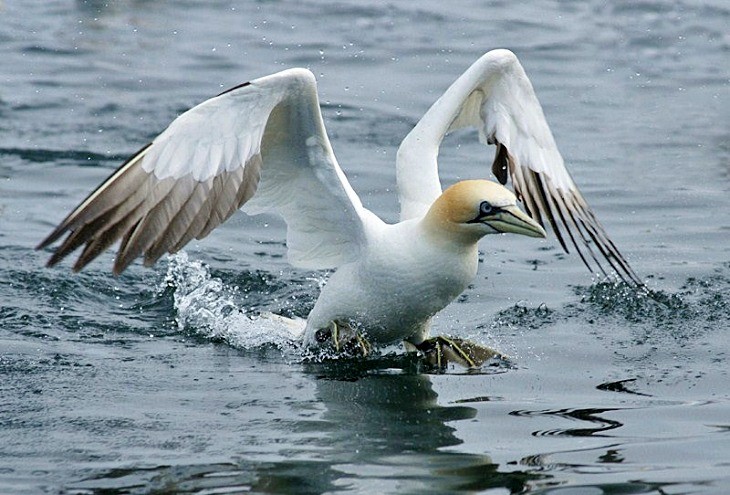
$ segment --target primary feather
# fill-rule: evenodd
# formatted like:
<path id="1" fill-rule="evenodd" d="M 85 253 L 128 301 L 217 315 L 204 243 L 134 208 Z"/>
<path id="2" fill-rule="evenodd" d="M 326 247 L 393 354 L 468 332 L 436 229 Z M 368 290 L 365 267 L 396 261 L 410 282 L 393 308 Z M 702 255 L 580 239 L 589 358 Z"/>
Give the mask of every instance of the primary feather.
<path id="1" fill-rule="evenodd" d="M 194 238 L 202 239 L 244 205 L 250 214 L 271 211 L 281 214 L 288 224 L 287 242 L 290 262 L 303 268 L 332 268 L 357 255 L 362 241 L 362 205 L 338 165 L 322 122 L 314 76 L 305 69 L 291 69 L 244 84 L 206 101 L 182 114 L 161 134 L 131 158 L 71 213 L 38 247 L 45 247 L 70 232 L 48 263 L 53 265 L 82 245 L 86 245 L 73 269 L 80 270 L 116 241 L 122 239 L 113 268 L 118 275 L 137 257 L 144 255 L 146 265 L 152 265 L 163 253 L 175 253 Z"/>

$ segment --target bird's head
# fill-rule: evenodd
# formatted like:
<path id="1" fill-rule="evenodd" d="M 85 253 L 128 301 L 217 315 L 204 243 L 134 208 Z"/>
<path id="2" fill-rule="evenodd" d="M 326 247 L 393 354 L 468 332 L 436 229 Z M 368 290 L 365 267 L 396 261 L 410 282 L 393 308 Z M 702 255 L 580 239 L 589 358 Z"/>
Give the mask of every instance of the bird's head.
<path id="1" fill-rule="evenodd" d="M 514 194 L 503 186 L 489 180 L 467 180 L 456 183 L 441 194 L 430 208 L 424 220 L 429 230 L 445 234 L 450 238 L 467 244 L 474 243 L 486 234 L 513 233 L 536 237 L 545 237 L 546 233 L 540 225 L 517 207 L 517 200 Z"/>

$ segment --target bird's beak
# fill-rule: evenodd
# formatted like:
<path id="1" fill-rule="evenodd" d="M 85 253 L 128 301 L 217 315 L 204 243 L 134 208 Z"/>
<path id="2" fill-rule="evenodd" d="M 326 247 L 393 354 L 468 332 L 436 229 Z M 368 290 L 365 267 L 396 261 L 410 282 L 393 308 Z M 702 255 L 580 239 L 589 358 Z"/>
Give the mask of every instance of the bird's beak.
<path id="1" fill-rule="evenodd" d="M 503 233 L 512 233 L 524 235 L 532 237 L 546 237 L 546 232 L 539 224 L 516 206 L 501 207 L 499 213 L 495 214 L 484 220 L 484 222 L 496 230 Z"/>

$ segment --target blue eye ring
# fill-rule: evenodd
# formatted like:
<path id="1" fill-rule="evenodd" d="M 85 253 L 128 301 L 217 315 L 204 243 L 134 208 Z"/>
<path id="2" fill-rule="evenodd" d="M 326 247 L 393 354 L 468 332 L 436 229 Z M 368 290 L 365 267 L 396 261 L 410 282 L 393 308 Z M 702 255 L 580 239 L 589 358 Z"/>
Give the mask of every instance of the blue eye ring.
<path id="1" fill-rule="evenodd" d="M 494 208 L 489 202 L 485 201 L 482 201 L 480 205 L 479 212 L 480 210 L 480 215 L 487 215 L 493 213 L 494 209 Z"/>

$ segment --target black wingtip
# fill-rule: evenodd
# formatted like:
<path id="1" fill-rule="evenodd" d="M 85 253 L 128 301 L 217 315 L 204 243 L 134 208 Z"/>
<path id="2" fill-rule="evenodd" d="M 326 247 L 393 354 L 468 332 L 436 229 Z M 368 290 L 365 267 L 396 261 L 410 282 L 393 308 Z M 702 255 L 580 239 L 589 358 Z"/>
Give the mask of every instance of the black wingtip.
<path id="1" fill-rule="evenodd" d="M 564 251 L 569 254 L 568 244 L 564 235 L 566 233 L 584 265 L 592 272 L 594 264 L 604 277 L 626 283 L 645 293 L 650 290 L 637 275 L 609 237 L 578 190 L 566 196 L 553 186 L 549 177 L 528 168 L 520 168 L 507 148 L 491 136 L 487 143 L 498 146 L 492 166 L 492 171 L 499 181 L 504 184 L 509 174 L 516 194 L 523 203 L 529 215 L 542 225 L 541 213 L 545 216 Z M 597 253 L 608 264 L 605 268 Z M 503 170 L 503 165 L 507 165 L 508 171 Z"/>

